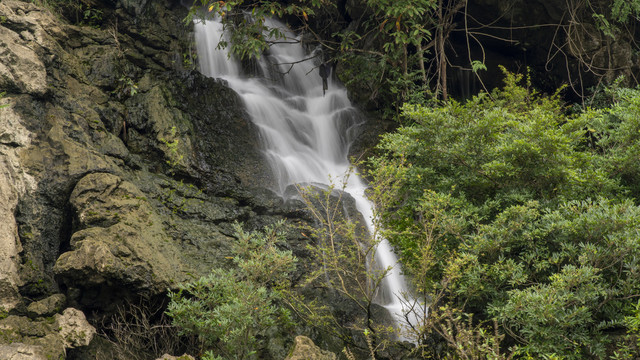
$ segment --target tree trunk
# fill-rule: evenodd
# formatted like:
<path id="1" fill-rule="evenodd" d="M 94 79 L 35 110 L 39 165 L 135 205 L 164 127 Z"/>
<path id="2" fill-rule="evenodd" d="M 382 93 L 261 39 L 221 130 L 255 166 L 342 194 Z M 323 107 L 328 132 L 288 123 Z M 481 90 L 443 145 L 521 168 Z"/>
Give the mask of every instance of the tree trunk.
<path id="1" fill-rule="evenodd" d="M 408 86 L 408 54 L 407 45 L 405 42 L 403 45 L 403 72 L 404 92 L 402 97 L 404 102 L 405 101 L 406 101 L 408 94 L 409 91 Z"/>
<path id="2" fill-rule="evenodd" d="M 422 37 L 418 39 L 417 46 L 419 61 L 419 66 L 422 77 L 423 85 L 426 85 L 427 81 L 426 71 L 424 63 L 424 51 L 422 47 Z"/>
<path id="3" fill-rule="evenodd" d="M 445 37 L 444 33 L 445 29 L 445 23 L 443 15 L 443 1 L 439 0 L 438 5 L 438 22 L 436 46 L 439 64 L 438 75 L 438 87 L 441 91 L 441 95 L 442 99 L 446 101 L 448 97 L 447 84 L 447 77 L 446 73 L 447 67 L 446 60 L 447 62 L 445 51 Z"/>
<path id="4" fill-rule="evenodd" d="M 445 39 L 443 34 L 441 30 L 440 35 L 439 43 L 440 69 L 440 76 L 442 95 L 442 100 L 446 101 L 448 97 L 447 82 L 447 61 L 444 47 L 445 43 Z"/>

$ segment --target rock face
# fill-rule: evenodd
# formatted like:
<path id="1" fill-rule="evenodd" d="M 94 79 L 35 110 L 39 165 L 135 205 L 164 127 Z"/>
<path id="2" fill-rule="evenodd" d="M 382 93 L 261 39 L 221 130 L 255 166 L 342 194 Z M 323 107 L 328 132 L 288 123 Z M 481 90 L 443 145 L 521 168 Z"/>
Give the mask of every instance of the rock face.
<path id="1" fill-rule="evenodd" d="M 18 204 L 23 195 L 29 191 L 33 191 L 36 185 L 34 178 L 25 172 L 20 157 L 20 152 L 31 144 L 33 134 L 24 126 L 25 122 L 12 103 L 2 99 L 2 103 L 9 106 L 2 109 L 0 116 L 0 218 L 4 219 L 0 224 L 0 311 L 8 311 L 14 308 L 19 302 L 18 287 L 22 285 L 22 280 L 18 273 L 20 262 L 19 254 L 22 250 L 22 245 L 18 235 L 18 228 L 15 215 Z M 0 9 L 6 6 L 4 2 L 0 5 Z M 6 78 L 2 74 L 2 79 Z"/>
<path id="2" fill-rule="evenodd" d="M 47 317 L 52 316 L 61 311 L 66 303 L 66 296 L 62 294 L 55 294 L 42 300 L 32 302 L 27 308 L 27 313 L 30 318 L 34 319 L 40 317 Z"/>
<path id="3" fill-rule="evenodd" d="M 28 345 L 21 343 L 13 343 L 9 344 L 4 344 L 0 345 L 0 356 L 2 359 L 13 360 L 47 360 L 47 358 L 42 347 L 35 345 Z"/>
<path id="4" fill-rule="evenodd" d="M 180 250 L 162 228 L 162 221 L 141 191 L 134 185 L 113 174 L 105 173 L 91 173 L 79 180 L 71 194 L 70 201 L 74 215 L 74 232 L 70 241 L 70 251 L 63 253 L 55 263 L 54 272 L 58 277 L 59 281 L 69 288 L 92 289 L 115 284 L 153 294 L 161 293 L 177 281 L 185 280 L 174 264 L 183 264 L 179 256 Z"/>
<path id="5" fill-rule="evenodd" d="M 47 91 L 46 70 L 43 61 L 34 49 L 38 49 L 46 46 L 46 37 L 43 33 L 41 28 L 33 32 L 25 31 L 18 33 L 0 26 L 0 46 L 4 60 L 0 64 L 0 88 L 14 91 L 20 93 L 24 93 L 42 96 Z M 10 4 L 0 4 L 0 11 L 4 14 L 6 21 L 26 26 L 34 25 L 39 22 L 52 23 L 46 13 L 39 12 L 26 18 L 22 16 L 25 11 L 33 11 L 35 6 L 26 6 L 18 12 L 13 11 Z M 39 45 L 37 47 L 31 46 L 35 44 Z"/>
<path id="6" fill-rule="evenodd" d="M 88 323 L 82 311 L 72 308 L 66 308 L 62 314 L 56 314 L 50 317 L 40 317 L 33 319 L 12 315 L 0 320 L 0 338 L 4 344 L 0 344 L 0 358 L 5 359 L 59 359 L 64 357 L 68 350 L 78 347 L 89 345 L 97 330 Z"/>
<path id="7" fill-rule="evenodd" d="M 164 354 L 163 356 L 155 360 L 195 360 L 192 356 L 185 354 L 181 356 L 173 356 L 168 354 Z"/>
<path id="8" fill-rule="evenodd" d="M 96 332 L 90 323 L 97 325 L 126 303 L 164 299 L 167 288 L 228 263 L 233 236 L 232 223 L 238 220 L 253 230 L 282 218 L 296 223 L 295 211 L 268 189 L 272 179 L 261 153 L 256 129 L 247 119 L 236 94 L 216 80 L 204 77 L 195 70 L 191 26 L 183 24 L 187 9 L 172 1 L 101 1 L 79 4 L 81 11 L 61 7 L 48 10 L 28 2 L 4 0 L 0 3 L 0 94 L 0 105 L 9 105 L 0 109 L 0 314 L 0 359 L 95 358 L 90 352 L 74 350 L 88 345 Z M 294 251 L 303 252 L 308 240 L 294 233 L 289 240 Z M 85 11 L 96 16 L 82 18 Z"/>
<path id="9" fill-rule="evenodd" d="M 84 315 L 81 311 L 73 308 L 67 308 L 62 315 L 57 317 L 57 323 L 59 330 L 59 334 L 62 338 L 63 344 L 66 348 L 73 348 L 81 346 L 87 346 L 91 341 L 96 332 L 95 328 L 88 324 Z"/>
<path id="10" fill-rule="evenodd" d="M 313 341 L 307 337 L 303 336 L 297 336 L 295 339 L 295 343 L 294 347 L 291 353 L 284 360 L 334 360 L 337 358 L 335 354 L 321 349 L 313 343 Z"/>

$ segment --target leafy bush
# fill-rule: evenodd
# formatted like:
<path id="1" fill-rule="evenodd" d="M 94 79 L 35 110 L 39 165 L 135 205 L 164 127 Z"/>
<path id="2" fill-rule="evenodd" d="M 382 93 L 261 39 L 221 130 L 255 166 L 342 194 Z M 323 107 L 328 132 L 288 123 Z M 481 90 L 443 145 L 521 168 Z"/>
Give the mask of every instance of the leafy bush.
<path id="1" fill-rule="evenodd" d="M 278 249 L 276 245 L 283 235 L 278 228 L 283 224 L 265 228 L 264 233 L 245 233 L 239 225 L 235 223 L 235 229 L 238 240 L 234 248 L 236 255 L 233 260 L 237 268 L 231 269 L 215 269 L 207 276 L 180 286 L 180 290 L 169 294 L 171 300 L 166 313 L 173 318 L 173 324 L 181 328 L 181 334 L 197 336 L 201 343 L 202 351 L 206 351 L 205 359 L 242 359 L 257 358 L 268 331 L 276 325 L 287 326 L 289 322 L 289 314 L 287 310 L 279 306 L 280 295 L 278 290 L 289 285 L 288 275 L 294 270 L 296 260 L 290 252 Z"/>
<path id="2" fill-rule="evenodd" d="M 382 281 L 388 274 L 390 270 L 377 264 L 375 252 L 380 239 L 375 232 L 370 234 L 363 219 L 357 212 L 355 200 L 345 192 L 350 172 L 340 181 L 341 187 L 332 184 L 325 188 L 310 186 L 304 187 L 298 186 L 298 194 L 313 220 L 313 224 L 301 228 L 303 236 L 313 239 L 315 243 L 306 247 L 309 254 L 304 276 L 295 291 L 287 292 L 285 299 L 301 320 L 309 326 L 340 339 L 346 347 L 345 353 L 363 351 L 376 352 L 387 344 L 389 339 L 395 337 L 394 329 L 376 314 L 376 297 L 380 290 Z"/>
<path id="3" fill-rule="evenodd" d="M 585 129 L 589 132 L 588 142 L 584 141 L 590 151 L 598 155 L 594 157 L 598 166 L 620 180 L 627 190 L 631 191 L 631 196 L 635 198 L 640 197 L 640 183 L 637 179 L 640 174 L 640 123 L 640 89 L 615 89 L 613 94 L 614 104 L 609 108 L 598 110 L 590 110 L 581 115 L 573 126 Z"/>
<path id="4" fill-rule="evenodd" d="M 431 316 L 414 334 L 424 347 L 438 341 L 448 345 L 450 351 L 462 356 L 452 335 L 443 331 L 455 319 L 474 316 L 467 329 L 495 322 L 498 326 L 493 337 L 477 336 L 477 349 L 488 349 L 485 344 L 501 341 L 501 347 L 512 356 L 574 359 L 628 355 L 635 344 L 616 334 L 625 329 L 634 337 L 635 298 L 640 297 L 639 231 L 640 217 L 638 176 L 640 172 L 640 90 L 619 89 L 610 108 L 568 115 L 555 96 L 543 96 L 520 85 L 522 76 L 507 74 L 505 89 L 479 95 L 464 104 L 451 101 L 441 107 L 406 106 L 404 113 L 411 122 L 383 138 L 380 147 L 383 155 L 369 160 L 373 189 L 372 194 L 379 204 L 387 236 L 398 248 L 425 299 L 429 299 L 436 315 L 444 309 L 457 316 Z M 477 328 L 476 334 L 489 334 L 489 328 Z"/>

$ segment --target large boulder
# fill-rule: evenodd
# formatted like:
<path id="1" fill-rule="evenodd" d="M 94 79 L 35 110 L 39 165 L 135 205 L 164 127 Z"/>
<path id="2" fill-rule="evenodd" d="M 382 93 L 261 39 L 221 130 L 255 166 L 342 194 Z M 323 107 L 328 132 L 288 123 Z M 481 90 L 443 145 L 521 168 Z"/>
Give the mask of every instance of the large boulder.
<path id="1" fill-rule="evenodd" d="M 0 338 L 4 344 L 0 344 L 0 359 L 64 359 L 67 350 L 88 345 L 92 340 L 96 332 L 95 328 L 88 323 L 83 312 L 73 308 L 66 308 L 62 314 L 56 314 L 50 317 L 39 317 L 33 320 L 27 317 L 12 315 L 0 320 Z"/>
<path id="2" fill-rule="evenodd" d="M 63 344 L 65 348 L 72 348 L 86 346 L 90 343 L 96 333 L 96 329 L 88 323 L 83 313 L 76 309 L 67 307 L 61 315 L 56 316 L 56 321 L 58 326 L 59 332 L 57 333 L 62 339 Z"/>
<path id="3" fill-rule="evenodd" d="M 330 352 L 325 350 L 320 349 L 311 339 L 305 336 L 297 336 L 295 339 L 295 343 L 293 348 L 291 352 L 284 360 L 333 360 L 337 359 L 336 354 Z"/>
<path id="4" fill-rule="evenodd" d="M 112 287 L 116 284 L 132 293 L 145 293 L 153 295 L 163 292 L 177 282 L 186 279 L 180 271 L 182 262 L 178 255 L 179 251 L 170 240 L 163 229 L 161 220 L 142 192 L 134 185 L 113 174 L 103 173 L 92 173 L 79 180 L 69 199 L 74 211 L 74 231 L 70 243 L 70 251 L 62 254 L 57 260 L 54 270 L 61 282 L 71 288 L 95 289 L 107 286 Z M 83 302 L 102 302 L 108 299 L 84 298 Z"/>

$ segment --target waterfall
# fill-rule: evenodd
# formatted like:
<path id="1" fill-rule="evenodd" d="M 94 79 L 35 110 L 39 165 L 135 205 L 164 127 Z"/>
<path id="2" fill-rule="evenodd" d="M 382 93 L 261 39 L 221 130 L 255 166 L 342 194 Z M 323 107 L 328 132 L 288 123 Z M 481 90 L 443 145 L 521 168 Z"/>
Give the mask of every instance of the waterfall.
<path id="1" fill-rule="evenodd" d="M 199 60 L 200 70 L 204 75 L 225 80 L 231 88 L 239 94 L 252 120 L 259 129 L 266 156 L 278 182 L 278 191 L 282 196 L 289 185 L 299 183 L 317 183 L 326 184 L 331 179 L 342 179 L 350 169 L 348 158 L 351 129 L 362 121 L 362 116 L 352 105 L 348 99 L 346 89 L 329 75 L 327 92 L 323 93 L 322 81 L 317 67 L 318 61 L 300 61 L 311 57 L 299 43 L 274 44 L 258 63 L 263 77 L 245 77 L 239 62 L 229 58 L 227 50 L 217 49 L 218 42 L 225 38 L 220 21 L 195 22 L 195 37 Z M 382 282 L 376 301 L 387 308 L 398 324 L 403 323 L 403 305 L 399 298 L 403 294 L 409 293 L 409 287 L 388 241 L 383 239 L 378 246 L 375 261 L 382 269 L 393 267 Z M 373 234 L 373 207 L 365 196 L 366 185 L 361 179 L 354 175 L 348 177 L 345 189 L 355 199 L 357 208 L 366 220 L 369 231 Z M 269 19 L 268 27 L 280 27 L 289 39 L 298 39 L 282 23 Z"/>

